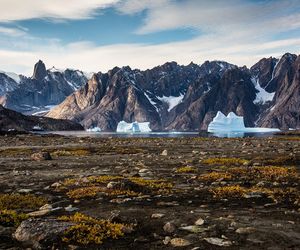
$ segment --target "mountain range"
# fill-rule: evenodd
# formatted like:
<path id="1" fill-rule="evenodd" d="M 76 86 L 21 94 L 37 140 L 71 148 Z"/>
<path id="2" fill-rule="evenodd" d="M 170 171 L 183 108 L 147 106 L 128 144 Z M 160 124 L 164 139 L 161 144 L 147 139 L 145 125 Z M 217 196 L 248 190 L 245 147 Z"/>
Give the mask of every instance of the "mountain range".
<path id="1" fill-rule="evenodd" d="M 250 68 L 237 66 L 223 61 L 207 61 L 200 65 L 193 63 L 183 66 L 172 61 L 145 71 L 127 67 L 116 67 L 105 73 L 99 72 L 90 76 L 78 70 L 69 70 L 60 71 L 53 68 L 47 71 L 44 63 L 40 61 L 35 65 L 33 76 L 29 77 L 0 73 L 0 102 L 4 107 L 24 113 L 34 113 L 39 112 L 51 118 L 62 119 L 67 119 L 80 123 L 86 128 L 98 127 L 105 131 L 115 131 L 118 123 L 123 120 L 127 122 L 149 122 L 152 130 L 169 130 L 188 131 L 205 130 L 218 111 L 227 114 L 231 112 L 244 117 L 245 125 L 249 127 L 269 127 L 285 129 L 290 128 L 298 128 L 300 124 L 300 56 L 287 53 L 280 58 L 263 58 Z M 56 106 L 47 113 L 47 107 Z"/>

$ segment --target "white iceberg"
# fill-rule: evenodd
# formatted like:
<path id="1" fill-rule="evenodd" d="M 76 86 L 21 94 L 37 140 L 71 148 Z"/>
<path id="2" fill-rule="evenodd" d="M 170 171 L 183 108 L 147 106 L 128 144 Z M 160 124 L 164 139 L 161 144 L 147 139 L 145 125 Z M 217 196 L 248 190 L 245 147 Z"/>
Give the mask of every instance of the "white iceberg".
<path id="1" fill-rule="evenodd" d="M 281 130 L 274 128 L 263 128 L 259 127 L 253 128 L 245 127 L 244 122 L 244 120 L 242 116 L 237 116 L 235 113 L 231 112 L 226 116 L 221 112 L 219 111 L 212 121 L 208 126 L 208 132 L 216 133 L 221 132 L 246 132 L 250 133 L 269 132 L 276 132 Z"/>
<path id="2" fill-rule="evenodd" d="M 119 122 L 117 128 L 117 132 L 126 133 L 132 133 L 147 132 L 151 132 L 151 130 L 149 126 L 150 124 L 149 122 L 145 122 L 139 123 L 138 122 L 128 123 L 124 121 L 120 121 L 122 122 Z"/>
<path id="3" fill-rule="evenodd" d="M 101 132 L 101 129 L 98 127 L 92 127 L 94 128 L 90 128 L 85 131 L 89 132 Z"/>

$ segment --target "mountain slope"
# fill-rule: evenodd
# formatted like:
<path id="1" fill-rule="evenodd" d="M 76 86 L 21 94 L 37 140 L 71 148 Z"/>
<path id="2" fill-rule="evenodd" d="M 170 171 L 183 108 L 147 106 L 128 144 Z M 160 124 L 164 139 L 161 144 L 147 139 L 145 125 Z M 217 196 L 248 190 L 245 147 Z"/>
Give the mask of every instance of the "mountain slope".
<path id="1" fill-rule="evenodd" d="M 78 124 L 68 120 L 59 120 L 43 117 L 30 116 L 26 116 L 22 114 L 12 110 L 7 109 L 0 105 L 0 131 L 7 131 L 11 130 L 22 131 L 31 131 L 35 126 L 39 126 L 45 130 L 51 131 L 62 130 L 83 130 L 82 126 Z"/>
<path id="2" fill-rule="evenodd" d="M 201 128 L 205 129 L 208 122 L 219 109 L 224 112 L 233 110 L 240 115 L 247 115 L 246 123 L 252 125 L 258 112 L 253 102 L 255 98 L 255 89 L 252 83 L 249 71 L 227 63 L 218 61 L 206 62 L 202 65 L 191 64 L 187 66 L 180 66 L 173 62 L 145 71 L 133 70 L 128 67 L 116 68 L 105 74 L 98 73 L 82 88 L 71 95 L 63 102 L 47 114 L 48 117 L 69 119 L 80 122 L 87 128 L 96 126 L 108 131 L 115 131 L 119 121 L 133 122 L 135 121 L 144 122 L 148 121 L 153 130 L 173 129 L 178 130 L 197 130 Z"/>
<path id="3" fill-rule="evenodd" d="M 21 112 L 30 114 L 45 108 L 47 106 L 57 105 L 73 92 L 86 83 L 87 79 L 81 71 L 71 70 L 66 70 L 62 72 L 51 70 L 46 70 L 45 64 L 40 60 L 34 67 L 34 72 L 32 78 L 22 77 L 18 85 L 6 91 L 5 95 L 0 98 L 0 104 L 8 108 Z M 9 86 L 14 86 L 13 81 Z"/>

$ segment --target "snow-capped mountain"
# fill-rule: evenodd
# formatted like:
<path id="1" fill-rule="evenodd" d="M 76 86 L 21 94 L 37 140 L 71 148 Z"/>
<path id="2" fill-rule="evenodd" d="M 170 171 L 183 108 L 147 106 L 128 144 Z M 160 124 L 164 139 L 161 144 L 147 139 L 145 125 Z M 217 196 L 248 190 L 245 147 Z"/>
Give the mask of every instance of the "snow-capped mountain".
<path id="1" fill-rule="evenodd" d="M 56 105 L 46 116 L 54 118 L 68 119 L 79 122 L 87 128 L 98 127 L 103 131 L 116 131 L 118 122 L 123 121 L 129 123 L 136 122 L 149 122 L 152 130 L 192 130 L 206 129 L 219 110 L 226 115 L 231 112 L 244 117 L 244 122 L 247 127 L 261 126 L 265 127 L 292 128 L 300 127 L 300 56 L 287 53 L 280 58 L 264 58 L 249 69 L 245 67 L 240 67 L 221 61 L 207 61 L 201 65 L 192 63 L 186 66 L 179 65 L 175 62 L 171 62 L 143 71 L 126 67 L 119 68 L 115 67 L 106 73 L 98 72 L 91 77 L 78 70 L 60 70 L 53 68 L 46 70 L 45 66 L 41 61 L 36 64 L 32 78 L 21 77 L 20 83 L 15 86 L 12 91 L 8 91 L 2 99 L 2 103 L 13 109 L 22 111 L 33 110 L 35 106 L 42 107 Z"/>
<path id="2" fill-rule="evenodd" d="M 45 64 L 40 60 L 34 67 L 34 71 L 32 77 L 19 76 L 19 81 L 15 75 L 14 79 L 7 77 L 2 79 L 3 74 L 0 73 L 0 86 L 4 86 L 3 88 L 5 91 L 0 92 L 0 103 L 7 108 L 28 114 L 44 111 L 62 102 L 66 97 L 86 83 L 87 79 L 84 73 L 78 70 L 73 70 L 67 69 L 63 71 L 56 71 L 52 69 L 46 70 Z"/>

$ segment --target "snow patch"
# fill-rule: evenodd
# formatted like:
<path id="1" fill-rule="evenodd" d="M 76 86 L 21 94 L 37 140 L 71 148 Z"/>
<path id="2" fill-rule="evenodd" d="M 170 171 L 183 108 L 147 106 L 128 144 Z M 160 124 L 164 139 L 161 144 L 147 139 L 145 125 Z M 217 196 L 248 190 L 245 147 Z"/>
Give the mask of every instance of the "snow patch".
<path id="1" fill-rule="evenodd" d="M 117 128 L 117 132 L 126 133 L 132 133 L 147 132 L 151 132 L 151 130 L 149 126 L 150 124 L 149 122 L 145 122 L 139 123 L 138 122 L 128 123 L 124 121 L 120 121 L 122 122 L 119 122 Z"/>
<path id="2" fill-rule="evenodd" d="M 161 97 L 157 97 L 159 100 L 168 104 L 168 112 L 170 112 L 170 110 L 171 110 L 180 103 L 181 103 L 184 97 L 184 95 L 181 95 L 177 97 L 172 96 L 166 97 L 165 96 Z"/>
<path id="3" fill-rule="evenodd" d="M 254 104 L 264 104 L 273 100 L 275 93 L 275 92 L 270 93 L 268 92 L 260 86 L 259 81 L 258 79 L 254 79 L 253 77 L 252 81 L 255 87 L 258 92 L 256 95 L 256 99 L 254 100 Z"/>
<path id="4" fill-rule="evenodd" d="M 244 120 L 242 116 L 237 116 L 235 113 L 231 112 L 226 116 L 221 112 L 219 111 L 212 121 L 209 125 L 208 128 L 208 132 L 213 132 L 211 133 L 218 132 L 258 132 L 256 133 L 263 132 L 273 132 L 280 131 L 279 129 L 269 128 L 261 128 L 259 127 L 255 128 L 251 128 L 245 127 L 244 122 Z"/>
<path id="5" fill-rule="evenodd" d="M 0 71 L 0 73 L 2 73 L 6 75 L 12 79 L 19 84 L 21 80 L 20 76 L 14 73 L 10 72 L 8 72 Z"/>

